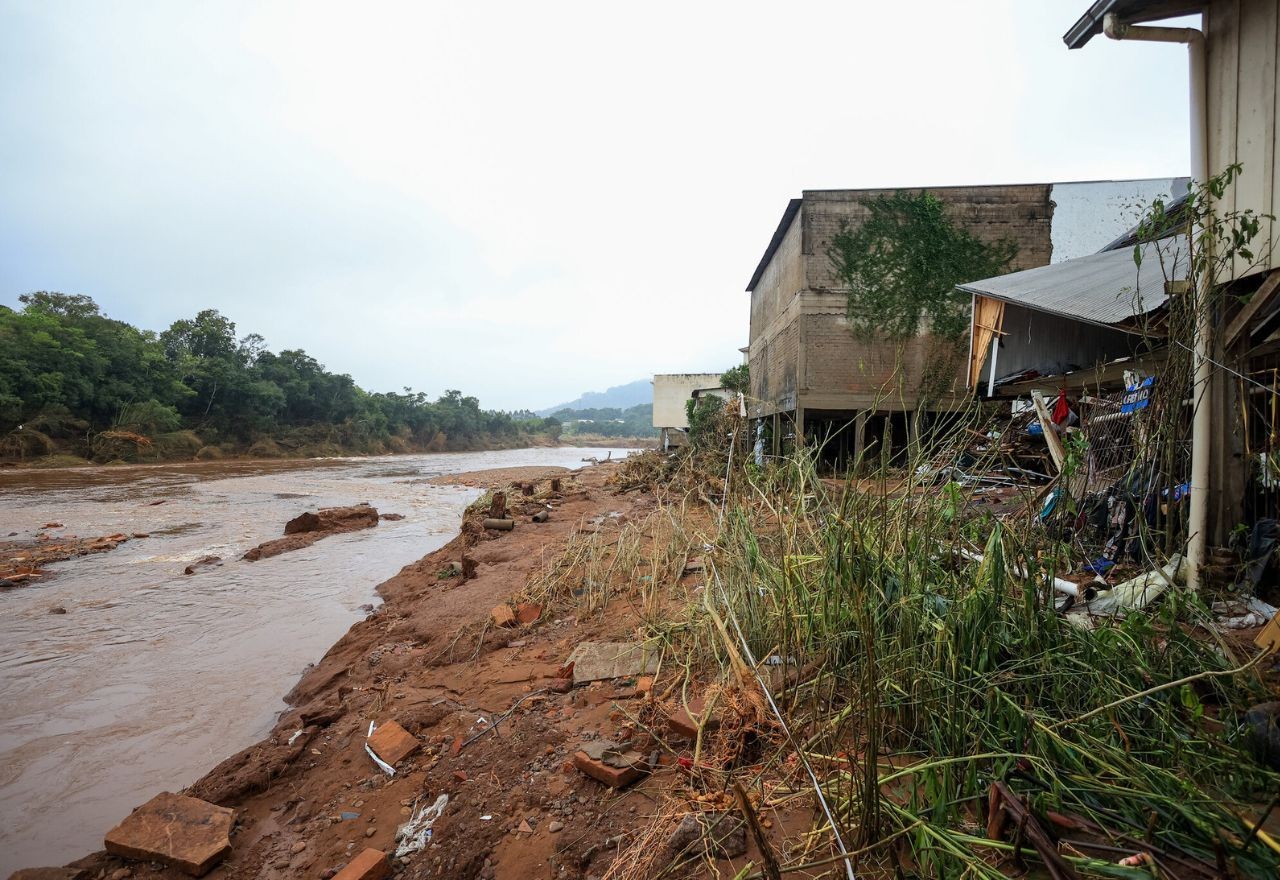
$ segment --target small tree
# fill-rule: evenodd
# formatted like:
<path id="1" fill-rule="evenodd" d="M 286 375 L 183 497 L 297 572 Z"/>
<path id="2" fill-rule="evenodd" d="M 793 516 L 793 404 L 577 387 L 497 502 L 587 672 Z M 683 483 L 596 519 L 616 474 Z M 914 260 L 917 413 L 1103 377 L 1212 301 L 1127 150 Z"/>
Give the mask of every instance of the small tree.
<path id="1" fill-rule="evenodd" d="M 969 298 L 956 290 L 957 284 L 1007 273 L 1018 249 L 1010 238 L 987 244 L 947 218 L 942 201 L 927 192 L 900 192 L 864 201 L 869 217 L 855 229 L 845 222 L 827 250 L 837 276 L 847 287 L 847 318 L 859 334 L 871 337 L 910 338 L 920 332 L 922 321 L 933 334 L 952 340 L 959 339 L 968 328 Z"/>
<path id="2" fill-rule="evenodd" d="M 737 393 L 748 394 L 750 386 L 749 369 L 748 364 L 742 364 L 730 368 L 723 373 L 720 378 L 721 386 L 727 390 Z"/>

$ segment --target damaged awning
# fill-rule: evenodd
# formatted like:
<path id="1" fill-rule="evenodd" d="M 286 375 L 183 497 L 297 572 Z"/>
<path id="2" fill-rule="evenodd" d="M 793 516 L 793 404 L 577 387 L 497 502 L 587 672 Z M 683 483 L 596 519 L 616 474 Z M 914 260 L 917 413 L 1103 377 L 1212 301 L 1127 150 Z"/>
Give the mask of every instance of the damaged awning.
<path id="1" fill-rule="evenodd" d="M 1133 248 L 1115 250 L 960 285 L 959 289 L 971 294 L 1017 304 L 1027 308 L 1077 320 L 1122 329 L 1125 322 L 1155 311 L 1167 301 L 1166 280 L 1186 280 L 1187 237 L 1178 235 L 1143 244 L 1141 265 L 1135 264 Z"/>
<path id="2" fill-rule="evenodd" d="M 1166 282 L 1186 280 L 1188 240 L 1185 235 L 1175 235 L 1139 245 L 1141 262 L 1135 262 L 1135 248 L 1127 247 L 1013 273 L 958 285 L 958 289 L 973 296 L 970 357 L 968 373 L 969 387 L 976 386 L 994 339 L 1001 334 L 1005 303 L 1066 319 L 1131 333 L 1148 333 L 1136 320 L 1162 308 L 1168 299 Z"/>

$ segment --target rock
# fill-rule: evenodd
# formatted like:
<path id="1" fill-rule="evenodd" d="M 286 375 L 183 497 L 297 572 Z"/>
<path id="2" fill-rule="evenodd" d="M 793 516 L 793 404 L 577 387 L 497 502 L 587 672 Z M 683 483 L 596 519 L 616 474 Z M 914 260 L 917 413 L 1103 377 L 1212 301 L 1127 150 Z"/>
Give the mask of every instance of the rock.
<path id="1" fill-rule="evenodd" d="M 565 827 L 563 822 L 558 820 L 552 820 L 548 826 L 548 831 L 551 833 L 558 833 Z"/>
<path id="2" fill-rule="evenodd" d="M 383 880 L 391 875 L 391 865 L 385 853 L 379 850 L 367 848 L 354 858 L 339 872 L 334 876 L 334 880 Z"/>
<path id="3" fill-rule="evenodd" d="M 290 849 L 291 854 L 296 855 L 304 851 L 307 845 L 305 841 L 296 841 Z"/>
<path id="4" fill-rule="evenodd" d="M 110 880 L 127 880 L 134 875 L 130 868 L 121 868 L 112 872 L 109 876 Z"/>
<path id="5" fill-rule="evenodd" d="M 533 828 L 526 819 L 522 819 L 517 829 L 521 833 L 533 834 Z"/>
<path id="6" fill-rule="evenodd" d="M 685 564 L 683 571 L 684 574 L 698 573 L 705 571 L 705 564 L 701 557 L 694 557 Z"/>
<path id="7" fill-rule="evenodd" d="M 648 766 L 644 756 L 633 750 L 626 750 L 614 743 L 606 740 L 596 740 L 585 745 L 575 753 L 573 760 L 574 766 L 582 773 L 612 788 L 625 787 L 646 775 Z"/>
<path id="8" fill-rule="evenodd" d="M 201 568 L 216 566 L 222 563 L 221 557 L 213 555 L 209 555 L 201 558 L 184 568 L 184 575 L 192 575 Z"/>
<path id="9" fill-rule="evenodd" d="M 64 615 L 68 613 L 66 608 L 62 606 L 54 606 L 48 610 L 50 614 L 60 615 Z"/>
<path id="10" fill-rule="evenodd" d="M 131 859 L 158 861 L 176 868 L 192 876 L 201 877 L 230 852 L 231 844 L 229 838 L 235 811 L 191 797 L 163 792 L 140 807 L 105 835 L 104 846 L 109 853 Z"/>
<path id="11" fill-rule="evenodd" d="M 637 697 L 643 698 L 652 692 L 654 680 L 653 675 L 645 675 L 637 678 L 635 685 L 635 693 Z"/>
<path id="12" fill-rule="evenodd" d="M 572 678 L 556 678 L 551 681 L 548 686 L 549 690 L 555 693 L 567 693 L 572 690 L 574 682 Z"/>
<path id="13" fill-rule="evenodd" d="M 1280 770 L 1280 700 L 1256 705 L 1247 710 L 1243 719 L 1246 732 L 1245 738 L 1249 748 L 1257 760 L 1275 770 Z"/>
<path id="14" fill-rule="evenodd" d="M 286 523 L 284 531 L 286 535 L 306 532 L 317 531 L 321 529 L 321 521 L 317 513 L 305 512 Z"/>
<path id="15" fill-rule="evenodd" d="M 700 857 L 705 854 L 718 858 L 734 858 L 746 852 L 746 824 L 739 816 L 727 813 L 694 814 L 684 817 L 668 841 L 665 850 L 668 862 Z"/>
<path id="16" fill-rule="evenodd" d="M 658 651 L 647 651 L 643 643 L 627 642 L 584 641 L 577 646 L 568 658 L 568 663 L 573 665 L 573 677 L 576 683 L 626 677 L 657 672 Z"/>
<path id="17" fill-rule="evenodd" d="M 419 748 L 420 741 L 395 721 L 389 721 L 377 727 L 367 741 L 370 748 L 384 761 L 394 767 L 399 762 L 406 758 Z"/>
<path id="18" fill-rule="evenodd" d="M 386 521 L 402 521 L 405 519 L 405 515 L 397 513 L 388 513 L 384 514 L 380 514 L 380 519 Z"/>
<path id="19" fill-rule="evenodd" d="M 9 875 L 9 880 L 80 880 L 85 876 L 83 870 L 61 867 L 36 867 L 17 870 Z"/>
<path id="20" fill-rule="evenodd" d="M 371 838 L 376 832 L 376 828 L 371 826 L 371 827 L 367 828 L 365 832 L 365 838 Z"/>

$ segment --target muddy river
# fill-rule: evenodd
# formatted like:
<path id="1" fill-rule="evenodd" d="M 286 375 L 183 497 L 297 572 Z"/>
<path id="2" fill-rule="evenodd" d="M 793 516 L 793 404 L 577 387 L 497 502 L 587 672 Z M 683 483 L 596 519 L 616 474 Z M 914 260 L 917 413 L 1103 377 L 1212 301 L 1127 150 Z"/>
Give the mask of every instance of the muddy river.
<path id="1" fill-rule="evenodd" d="M 430 476 L 489 468 L 534 465 L 580 467 L 585 456 L 605 457 L 606 450 L 561 448 L 298 462 L 246 462 L 44 471 L 0 471 L 0 537 L 31 538 L 48 521 L 65 525 L 54 534 L 89 536 L 136 532 L 149 534 L 104 553 L 56 564 L 46 582 L 0 593 L 0 878 L 20 867 L 60 864 L 99 848 L 105 831 L 155 793 L 188 785 L 222 759 L 266 735 L 296 678 L 376 602 L 375 585 L 451 539 L 475 490 L 427 484 Z M 363 531 L 333 536 L 304 549 L 253 563 L 235 561 L 246 549 L 281 534 L 284 522 L 305 510 L 363 501 L 406 518 Z M 183 567 L 208 554 L 231 561 L 187 577 Z"/>

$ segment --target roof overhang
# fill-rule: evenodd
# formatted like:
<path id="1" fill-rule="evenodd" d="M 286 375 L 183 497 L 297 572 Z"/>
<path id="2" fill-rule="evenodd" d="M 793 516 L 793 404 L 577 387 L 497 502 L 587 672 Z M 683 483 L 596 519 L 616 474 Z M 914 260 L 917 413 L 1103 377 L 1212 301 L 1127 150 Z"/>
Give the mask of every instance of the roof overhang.
<path id="1" fill-rule="evenodd" d="M 1167 302 L 1166 281 L 1186 280 L 1187 240 L 1186 235 L 1175 235 L 1141 245 L 1141 263 L 1136 262 L 1134 248 L 1109 251 L 960 285 L 958 289 L 973 295 L 997 300 L 1076 321 L 1131 332 L 1142 332 L 1135 324 L 1136 319 L 1160 309 Z"/>
<path id="2" fill-rule="evenodd" d="M 1148 22 L 1201 12 L 1208 4 L 1209 0 L 1096 0 L 1072 26 L 1062 39 L 1070 49 L 1082 48 L 1095 36 L 1102 33 L 1104 17 L 1112 12 L 1127 23 L 1137 23 Z"/>
<path id="3" fill-rule="evenodd" d="M 770 261 L 777 250 L 800 209 L 803 199 L 796 198 L 790 200 L 779 224 L 772 238 L 752 276 L 746 288 L 747 293 L 754 291 Z"/>

